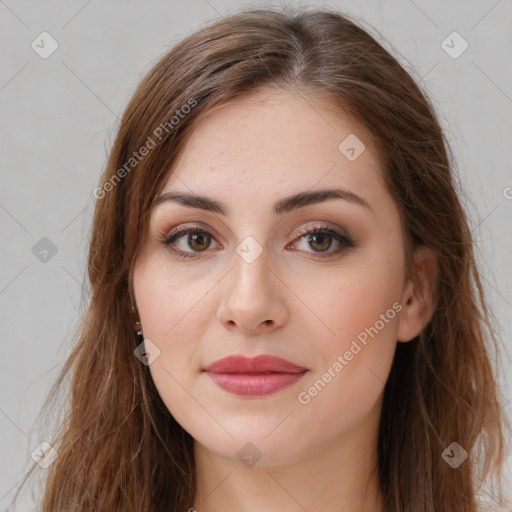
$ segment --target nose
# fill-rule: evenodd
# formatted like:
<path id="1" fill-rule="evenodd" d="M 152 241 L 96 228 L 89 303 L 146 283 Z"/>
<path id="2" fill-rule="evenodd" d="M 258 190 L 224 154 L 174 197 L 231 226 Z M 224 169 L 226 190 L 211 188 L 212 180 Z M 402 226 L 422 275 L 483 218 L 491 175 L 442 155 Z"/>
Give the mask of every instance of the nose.
<path id="1" fill-rule="evenodd" d="M 283 326 L 288 319 L 289 313 L 286 301 L 287 288 L 278 275 L 275 269 L 270 268 L 267 256 L 267 248 L 255 260 L 249 263 L 235 252 L 233 260 L 233 267 L 221 286 L 221 298 L 217 311 L 217 320 L 230 330 L 237 329 L 246 334 L 258 334 L 271 332 Z"/>

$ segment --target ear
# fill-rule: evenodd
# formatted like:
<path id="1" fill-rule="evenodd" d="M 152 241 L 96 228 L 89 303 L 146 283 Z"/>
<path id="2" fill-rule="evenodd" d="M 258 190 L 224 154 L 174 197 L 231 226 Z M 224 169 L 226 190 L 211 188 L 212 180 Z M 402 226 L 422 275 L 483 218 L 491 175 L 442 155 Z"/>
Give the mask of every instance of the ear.
<path id="1" fill-rule="evenodd" d="M 397 338 L 398 342 L 406 342 L 412 340 L 421 332 L 431 319 L 436 307 L 436 291 L 438 276 L 438 262 L 432 250 L 426 246 L 420 246 L 414 250 L 413 259 L 413 265 L 412 278 L 405 283 L 403 293 L 401 299 L 401 303 L 403 308 L 401 312 L 398 325 Z"/>

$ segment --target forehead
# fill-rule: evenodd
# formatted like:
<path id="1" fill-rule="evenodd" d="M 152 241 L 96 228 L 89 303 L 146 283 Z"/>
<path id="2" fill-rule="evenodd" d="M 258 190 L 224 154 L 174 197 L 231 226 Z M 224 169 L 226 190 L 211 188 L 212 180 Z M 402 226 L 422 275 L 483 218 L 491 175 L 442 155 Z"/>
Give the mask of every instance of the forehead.
<path id="1" fill-rule="evenodd" d="M 256 206 L 244 200 L 274 201 L 289 193 L 340 186 L 366 198 L 369 202 L 385 192 L 382 180 L 382 171 L 366 131 L 346 115 L 313 98 L 279 89 L 264 89 L 211 110 L 199 120 L 184 149 L 175 162 L 161 193 L 173 190 L 187 193 L 208 194 L 214 191 L 217 198 L 228 204 L 238 198 L 242 199 L 247 208 Z"/>

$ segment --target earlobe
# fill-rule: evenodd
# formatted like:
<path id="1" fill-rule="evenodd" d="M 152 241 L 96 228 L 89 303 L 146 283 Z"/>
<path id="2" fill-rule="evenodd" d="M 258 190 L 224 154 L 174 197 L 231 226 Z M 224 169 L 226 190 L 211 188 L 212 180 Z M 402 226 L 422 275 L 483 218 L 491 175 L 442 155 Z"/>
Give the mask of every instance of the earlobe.
<path id="1" fill-rule="evenodd" d="M 412 279 L 408 281 L 403 293 L 401 303 L 403 307 L 400 316 L 397 333 L 397 341 L 402 342 L 411 341 L 422 331 L 431 319 L 435 310 L 437 300 L 436 293 L 438 277 L 438 263 L 434 253 L 428 246 L 421 246 L 415 249 L 413 260 L 413 275 Z"/>

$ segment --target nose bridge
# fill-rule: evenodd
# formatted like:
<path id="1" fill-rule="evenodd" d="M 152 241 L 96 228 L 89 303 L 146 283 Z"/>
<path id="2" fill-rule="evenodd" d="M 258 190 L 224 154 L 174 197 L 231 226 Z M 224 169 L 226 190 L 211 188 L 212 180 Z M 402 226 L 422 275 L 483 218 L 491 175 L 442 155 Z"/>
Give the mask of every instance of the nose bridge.
<path id="1" fill-rule="evenodd" d="M 230 293 L 235 294 L 240 308 L 253 309 L 257 306 L 258 301 L 262 303 L 264 298 L 269 299 L 272 291 L 271 288 L 276 283 L 271 283 L 271 272 L 268 265 L 269 259 L 269 249 L 264 247 L 251 236 L 247 236 L 236 248 L 236 253 L 233 257 L 233 273 L 230 285 Z"/>

